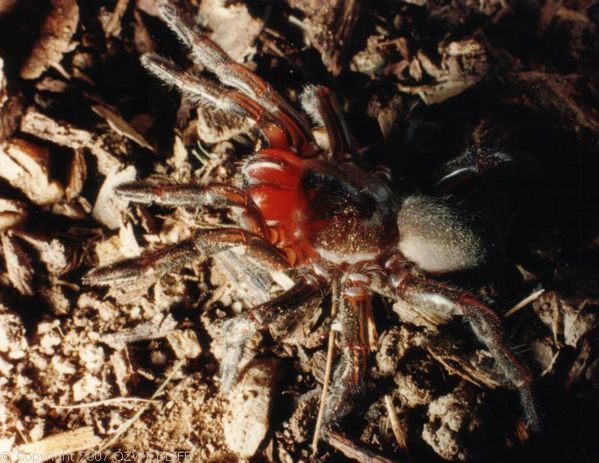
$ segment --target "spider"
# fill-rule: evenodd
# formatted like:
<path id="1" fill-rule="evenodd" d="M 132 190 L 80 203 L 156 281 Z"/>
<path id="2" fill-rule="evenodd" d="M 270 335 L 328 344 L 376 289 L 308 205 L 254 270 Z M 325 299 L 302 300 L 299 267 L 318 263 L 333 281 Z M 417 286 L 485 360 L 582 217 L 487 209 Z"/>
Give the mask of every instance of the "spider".
<path id="1" fill-rule="evenodd" d="M 145 182 L 124 183 L 115 188 L 117 195 L 133 202 L 169 206 L 204 206 L 239 209 L 239 226 L 198 230 L 191 238 L 160 250 L 90 271 L 84 281 L 94 285 L 110 285 L 135 280 L 149 273 L 162 274 L 225 250 L 243 247 L 245 258 L 265 269 L 289 272 L 295 279 L 294 285 L 280 295 L 225 322 L 226 347 L 221 366 L 221 388 L 227 392 L 237 381 L 240 361 L 252 356 L 248 343 L 256 333 L 309 302 L 323 297 L 335 285 L 338 309 L 332 326 L 338 331 L 338 356 L 324 413 L 324 433 L 347 414 L 360 390 L 369 348 L 368 319 L 372 292 L 432 311 L 465 318 L 480 342 L 488 349 L 507 384 L 518 391 L 528 428 L 539 431 L 539 422 L 531 391 L 531 374 L 518 360 L 504 341 L 499 317 L 473 294 L 430 277 L 476 268 L 484 262 L 490 250 L 486 239 L 459 208 L 442 198 L 415 195 L 400 199 L 392 192 L 386 171 L 365 172 L 351 160 L 357 149 L 333 93 L 324 86 L 307 86 L 301 98 L 304 110 L 328 133 L 328 150 L 316 144 L 309 121 L 262 79 L 228 57 L 218 46 L 196 31 L 193 21 L 180 9 L 167 4 L 160 8 L 162 18 L 192 53 L 192 58 L 217 77 L 219 82 L 179 70 L 172 62 L 153 54 L 145 54 L 140 61 L 149 72 L 198 101 L 254 120 L 264 141 L 240 167 L 245 184 L 240 188 L 224 183 L 155 185 Z"/>

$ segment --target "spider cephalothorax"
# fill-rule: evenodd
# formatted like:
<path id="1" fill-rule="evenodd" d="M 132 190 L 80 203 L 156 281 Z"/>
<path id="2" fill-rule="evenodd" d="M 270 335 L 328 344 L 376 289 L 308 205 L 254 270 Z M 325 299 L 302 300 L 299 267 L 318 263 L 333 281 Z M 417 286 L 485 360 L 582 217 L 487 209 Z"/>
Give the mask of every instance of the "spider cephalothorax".
<path id="1" fill-rule="evenodd" d="M 320 299 L 334 282 L 339 288 L 335 326 L 339 327 L 338 346 L 340 352 L 325 413 L 325 430 L 347 411 L 349 399 L 359 388 L 368 352 L 368 331 L 366 325 L 372 291 L 429 310 L 465 317 L 478 338 L 490 352 L 507 383 L 518 390 L 528 424 L 533 429 L 539 428 L 530 390 L 530 376 L 527 369 L 519 363 L 504 342 L 499 319 L 492 310 L 470 293 L 426 277 L 425 273 L 440 274 L 473 268 L 485 262 L 489 246 L 472 220 L 445 200 L 423 196 L 410 196 L 400 201 L 388 186 L 388 177 L 384 172 L 368 173 L 351 162 L 355 148 L 334 96 L 327 88 L 311 86 L 303 94 L 303 107 L 327 131 L 329 142 L 327 151 L 317 146 L 307 120 L 260 78 L 232 60 L 205 36 L 195 33 L 193 23 L 177 9 L 165 5 L 161 10 L 163 18 L 184 43 L 191 48 L 193 58 L 215 75 L 223 85 L 202 77 L 182 72 L 168 61 L 154 55 L 145 55 L 141 62 L 152 73 L 200 102 L 254 119 L 265 143 L 242 164 L 243 187 L 222 184 L 156 186 L 142 181 L 116 187 L 117 194 L 132 201 L 173 206 L 235 207 L 241 210 L 238 228 L 217 228 L 197 231 L 193 237 L 174 246 L 92 271 L 86 278 L 89 283 L 99 285 L 125 281 L 150 272 L 163 273 L 224 250 L 242 246 L 246 248 L 245 256 L 263 268 L 286 271 L 295 269 L 296 284 L 275 298 L 225 322 L 226 351 L 221 367 L 222 388 L 227 391 L 236 381 L 240 359 L 249 357 L 247 343 L 257 331 L 274 322 L 308 301 Z"/>

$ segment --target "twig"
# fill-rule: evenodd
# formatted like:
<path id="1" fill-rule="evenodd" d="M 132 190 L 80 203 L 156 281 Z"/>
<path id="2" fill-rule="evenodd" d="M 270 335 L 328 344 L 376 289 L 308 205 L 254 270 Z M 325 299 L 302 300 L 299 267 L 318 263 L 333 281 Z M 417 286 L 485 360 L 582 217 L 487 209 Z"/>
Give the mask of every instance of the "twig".
<path id="1" fill-rule="evenodd" d="M 106 405 L 117 404 L 121 403 L 128 405 L 131 403 L 143 402 L 153 404 L 160 403 L 160 400 L 155 400 L 133 397 L 117 397 L 113 398 L 85 403 L 80 404 L 66 405 L 49 404 L 52 408 L 59 409 L 79 409 L 88 408 Z"/>
<path id="2" fill-rule="evenodd" d="M 392 430 L 399 448 L 406 453 L 407 457 L 411 462 L 411 458 L 409 454 L 407 443 L 407 437 L 402 427 L 394 405 L 392 399 L 390 395 L 385 395 L 384 399 L 388 414 Z"/>
<path id="3" fill-rule="evenodd" d="M 147 403 L 139 409 L 131 418 L 121 425 L 110 439 L 104 441 L 100 444 L 99 451 L 104 450 L 114 445 L 130 426 L 132 426 L 147 409 L 152 404 Z M 161 385 L 153 394 L 150 399 L 152 401 L 161 394 L 185 362 L 184 360 L 179 360 L 174 366 L 172 370 Z"/>
<path id="4" fill-rule="evenodd" d="M 348 457 L 356 460 L 361 463 L 392 463 L 392 461 L 365 448 L 359 446 L 347 437 L 334 431 L 327 431 L 327 437 L 328 443 Z"/>
<path id="5" fill-rule="evenodd" d="M 332 367 L 332 363 L 334 351 L 335 334 L 335 330 L 331 328 L 329 332 L 327 351 L 327 358 L 320 402 L 316 425 L 312 442 L 312 455 L 316 455 L 317 451 L 324 414 Z M 332 288 L 331 292 L 332 298 L 331 317 L 334 317 L 336 313 L 337 295 L 337 280 L 333 280 Z"/>
<path id="6" fill-rule="evenodd" d="M 505 318 L 509 317 L 523 308 L 535 300 L 542 295 L 545 291 L 545 289 L 540 289 L 530 294 L 530 295 L 523 299 L 504 314 Z"/>

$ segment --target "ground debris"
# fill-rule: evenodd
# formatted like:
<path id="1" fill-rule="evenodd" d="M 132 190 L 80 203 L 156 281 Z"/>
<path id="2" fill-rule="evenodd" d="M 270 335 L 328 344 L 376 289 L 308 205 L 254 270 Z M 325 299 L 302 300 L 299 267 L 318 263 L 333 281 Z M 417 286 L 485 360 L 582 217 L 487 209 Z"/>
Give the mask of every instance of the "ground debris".
<path id="1" fill-rule="evenodd" d="M 103 184 L 98 194 L 92 213 L 93 217 L 100 223 L 112 230 L 118 229 L 124 226 L 123 217 L 127 210 L 128 202 L 116 196 L 114 192 L 114 188 L 122 183 L 135 180 L 137 174 L 136 170 L 133 166 L 129 166 L 121 170 L 115 169 L 108 172 Z"/>
<path id="2" fill-rule="evenodd" d="M 533 302 L 533 309 L 539 318 L 552 333 L 554 341 L 557 346 L 564 345 L 576 347 L 582 338 L 591 333 L 599 327 L 599 302 L 595 299 L 575 297 L 573 298 L 567 298 L 555 292 L 548 292 L 541 295 L 537 300 Z"/>
<path id="3" fill-rule="evenodd" d="M 481 434 L 482 423 L 479 415 L 481 407 L 480 396 L 469 387 L 461 385 L 448 394 L 431 401 L 428 410 L 428 423 L 424 425 L 422 437 L 443 459 L 453 461 L 467 461 L 477 450 L 476 445 L 481 445 Z"/>
<path id="4" fill-rule="evenodd" d="M 336 304 L 327 294 L 254 334 L 237 364 L 242 378 L 231 394 L 220 393 L 227 321 L 289 288 L 305 269 L 273 274 L 250 263 L 236 249 L 193 262 L 179 270 L 160 275 L 148 266 L 140 277 L 109 288 L 90 286 L 84 275 L 93 267 L 136 257 L 191 237 L 198 229 L 235 226 L 240 215 L 236 208 L 169 207 L 124 201 L 113 193 L 115 185 L 133 180 L 186 184 L 225 183 L 245 188 L 239 169 L 263 142 L 255 127 L 280 117 L 267 111 L 256 120 L 196 103 L 159 83 L 139 63 L 143 52 L 168 56 L 180 69 L 212 79 L 164 26 L 157 7 L 166 0 L 111 0 L 103 3 L 68 0 L 0 0 L 0 452 L 44 452 L 67 459 L 79 448 L 59 440 L 81 432 L 88 444 L 108 443 L 106 461 L 115 461 L 126 452 L 145 452 L 148 461 L 177 460 L 176 450 L 185 451 L 186 461 L 219 462 L 480 461 L 536 461 L 538 447 L 528 445 L 517 398 L 463 317 L 395 301 L 390 295 L 373 296 L 373 320 L 380 337 L 368 355 L 349 414 L 324 431 L 315 456 L 311 447 L 326 361 L 326 342 Z M 566 453 L 574 461 L 598 461 L 599 450 L 591 432 L 598 413 L 599 359 L 596 343 L 599 241 L 597 142 L 599 131 L 597 80 L 599 43 L 597 1 L 508 2 L 504 0 L 376 0 L 301 0 L 265 1 L 180 0 L 200 29 L 210 35 L 226 52 L 265 79 L 298 109 L 303 84 L 314 83 L 334 89 L 357 148 L 354 159 L 365 168 L 387 176 L 395 192 L 439 195 L 439 175 L 457 174 L 451 193 L 461 203 L 476 202 L 489 210 L 507 245 L 491 268 L 466 274 L 432 276 L 480 295 L 499 316 L 513 353 L 532 369 L 534 397 L 552 429 L 537 438 L 552 463 Z M 507 309 L 539 287 L 546 293 L 516 312 Z M 325 128 L 313 128 L 321 149 L 329 147 Z M 334 345 L 333 372 L 345 346 Z M 497 153 L 510 160 L 492 165 Z"/>
<path id="5" fill-rule="evenodd" d="M 64 189 L 59 183 L 50 179 L 49 174 L 50 153 L 48 149 L 21 139 L 12 139 L 11 141 L 0 143 L 0 177 L 4 178 L 14 187 L 19 189 L 34 203 L 40 205 L 46 205 L 55 203 L 61 200 L 64 194 Z"/>
<path id="6" fill-rule="evenodd" d="M 26 210 L 24 204 L 18 201 L 0 198 L 0 232 L 13 227 L 23 221 L 26 217 Z"/>
<path id="7" fill-rule="evenodd" d="M 8 278 L 11 284 L 23 295 L 33 295 L 32 278 L 33 280 L 33 270 L 31 266 L 31 260 L 16 241 L 12 234 L 1 233 L 0 238 L 1 249 L 3 256 Z"/>
<path id="8" fill-rule="evenodd" d="M 21 124 L 21 130 L 26 133 L 47 141 L 76 150 L 86 148 L 97 158 L 98 166 L 98 170 L 105 175 L 122 165 L 115 155 L 122 155 L 127 153 L 127 149 L 122 146 L 117 144 L 106 134 L 95 134 L 83 129 L 77 128 L 67 122 L 57 121 L 43 114 L 32 108 L 29 108 L 23 117 Z"/>
<path id="9" fill-rule="evenodd" d="M 64 54 L 70 51 L 72 45 L 71 41 L 79 23 L 79 7 L 76 0 L 50 0 L 51 8 L 50 12 L 42 24 L 39 33 L 39 38 L 31 52 L 29 57 L 25 62 L 21 70 L 21 77 L 25 79 L 34 79 L 40 76 L 44 71 L 50 67 L 58 67 L 62 59 Z"/>
<path id="10" fill-rule="evenodd" d="M 246 368 L 241 378 L 228 397 L 229 401 L 228 411 L 223 420 L 223 426 L 227 447 L 242 458 L 248 458 L 254 455 L 269 429 L 272 396 L 277 383 L 278 369 L 278 362 L 271 360 L 257 360 L 250 363 Z"/>
<path id="11" fill-rule="evenodd" d="M 433 79 L 433 83 L 429 84 L 411 85 L 403 83 L 398 84 L 398 89 L 403 92 L 420 96 L 426 104 L 437 104 L 457 95 L 472 87 L 486 77 L 488 70 L 487 56 L 484 45 L 474 38 L 471 38 L 439 45 L 438 51 L 441 61 L 439 65 L 435 64 L 433 60 L 422 51 L 418 51 L 409 66 L 410 77 L 417 81 L 422 80 L 424 73 Z"/>
<path id="12" fill-rule="evenodd" d="M 355 0 L 328 0 L 323 2 L 319 0 L 290 0 L 288 5 L 301 11 L 305 14 L 304 24 L 305 36 L 308 42 L 321 53 L 322 61 L 333 75 L 337 75 L 342 71 L 344 55 L 350 42 L 355 25 L 360 13 L 360 3 Z"/>
<path id="13" fill-rule="evenodd" d="M 8 86 L 8 82 L 4 72 L 4 60 L 0 56 L 0 142 L 10 138 L 18 126 L 18 121 L 22 112 L 22 99 L 20 95 L 9 93 Z"/>
<path id="14" fill-rule="evenodd" d="M 81 428 L 68 430 L 61 433 L 46 437 L 36 442 L 20 445 L 15 448 L 15 456 L 17 460 L 32 459 L 42 462 L 58 457 L 62 457 L 70 455 L 74 453 L 93 448 L 99 444 L 101 439 L 94 433 L 94 428 L 90 426 L 86 426 Z"/>
<path id="15" fill-rule="evenodd" d="M 242 62 L 249 56 L 255 53 L 255 41 L 262 30 L 264 24 L 262 20 L 251 15 L 247 6 L 241 3 L 233 3 L 222 0 L 205 0 L 200 3 L 199 16 L 200 22 L 211 31 L 210 37 L 225 50 L 227 54 L 237 61 Z M 230 34 L 230 24 L 243 24 L 238 34 Z"/>
<path id="16" fill-rule="evenodd" d="M 564 126 L 575 130 L 579 127 L 590 131 L 597 137 L 599 133 L 599 113 L 596 106 L 591 102 L 599 98 L 596 78 L 590 79 L 581 75 L 567 75 L 538 71 L 525 71 L 508 75 L 512 83 L 511 90 L 514 99 L 508 95 L 508 101 L 534 108 L 544 115 L 548 116 L 555 122 L 556 126 Z"/>

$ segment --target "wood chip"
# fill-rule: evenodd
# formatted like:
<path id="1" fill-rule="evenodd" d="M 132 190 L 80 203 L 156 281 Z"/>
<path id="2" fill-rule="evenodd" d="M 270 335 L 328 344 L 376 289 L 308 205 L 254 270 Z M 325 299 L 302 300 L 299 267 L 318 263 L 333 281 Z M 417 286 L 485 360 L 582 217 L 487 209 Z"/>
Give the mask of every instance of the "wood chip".
<path id="1" fill-rule="evenodd" d="M 348 457 L 361 463 L 392 463 L 392 461 L 367 449 L 338 432 L 330 431 L 327 434 L 328 443 L 333 447 Z"/>
<path id="2" fill-rule="evenodd" d="M 236 61 L 241 62 L 250 55 L 255 52 L 254 44 L 264 25 L 261 19 L 253 17 L 249 12 L 247 6 L 242 3 L 235 3 L 222 0 L 202 0 L 199 12 L 201 22 L 213 32 L 209 35 L 213 40 L 226 51 L 228 55 Z M 231 33 L 231 24 L 238 24 L 235 33 Z"/>
<path id="3" fill-rule="evenodd" d="M 196 334 L 193 330 L 188 329 L 186 330 L 175 330 L 167 335 L 167 339 L 177 358 L 180 359 L 192 359 L 197 357 L 201 354 L 202 350 Z"/>
<path id="4" fill-rule="evenodd" d="M 0 58 L 0 107 L 5 103 L 8 98 L 7 89 L 7 82 L 6 77 L 3 70 L 4 64 L 4 62 L 2 58 Z"/>
<path id="5" fill-rule="evenodd" d="M 229 397 L 229 409 L 223 420 L 223 427 L 227 446 L 241 458 L 250 458 L 255 454 L 267 433 L 270 425 L 270 411 L 272 397 L 277 380 L 278 362 L 273 359 L 253 361 L 248 367 L 240 381 L 234 388 Z"/>
<path id="6" fill-rule="evenodd" d="M 46 205 L 56 203 L 62 199 L 64 192 L 62 187 L 59 183 L 49 179 L 49 150 L 45 148 L 20 139 L 13 139 L 12 141 L 0 144 L 0 177 L 4 178 L 14 187 L 20 190 L 34 203 L 40 205 Z"/>
<path id="7" fill-rule="evenodd" d="M 112 170 L 107 176 L 98 194 L 92 213 L 93 217 L 108 228 L 114 230 L 118 229 L 124 225 L 122 215 L 127 209 L 128 205 L 128 201 L 121 199 L 114 194 L 114 187 L 122 183 L 135 180 L 137 175 L 136 170 L 133 166 L 129 166 L 123 170 Z"/>
<path id="8" fill-rule="evenodd" d="M 33 271 L 30 258 L 25 253 L 16 241 L 14 237 L 3 232 L 0 236 L 0 241 L 8 278 L 11 283 L 21 294 L 30 296 L 33 295 L 32 283 Z"/>
<path id="9" fill-rule="evenodd" d="M 34 46 L 29 57 L 25 62 L 21 70 L 21 77 L 25 79 L 34 79 L 38 77 L 48 68 L 54 66 L 58 66 L 64 54 L 70 51 L 72 38 L 77 28 L 79 20 L 79 8 L 76 0 L 51 0 L 51 9 L 49 14 L 44 21 L 41 27 L 38 40 Z"/>
<path id="10" fill-rule="evenodd" d="M 30 107 L 21 120 L 21 130 L 24 132 L 59 145 L 75 149 L 87 148 L 97 158 L 98 164 L 98 169 L 101 174 L 106 175 L 110 172 L 121 167 L 122 163 L 112 154 L 115 153 L 123 155 L 126 154 L 126 149 L 121 146 L 111 143 L 108 137 L 104 135 L 100 135 L 81 129 L 75 127 L 68 123 L 56 121 Z"/>
<path id="11" fill-rule="evenodd" d="M 170 314 L 162 320 L 154 320 L 140 324 L 129 330 L 124 330 L 113 333 L 106 333 L 102 338 L 102 342 L 117 350 L 123 349 L 128 344 L 144 340 L 157 339 L 165 337 L 175 330 L 177 323 Z"/>
<path id="12" fill-rule="evenodd" d="M 576 130 L 580 127 L 584 128 L 596 134 L 599 133 L 599 118 L 596 105 L 588 95 L 592 94 L 593 83 L 584 77 L 577 75 L 564 75 L 534 71 L 509 74 L 514 87 L 513 91 L 516 95 L 516 101 L 520 100 L 524 97 L 524 106 L 530 106 L 551 117 L 556 125 L 560 127 L 566 127 Z"/>
<path id="13" fill-rule="evenodd" d="M 127 381 L 131 374 L 130 365 L 126 358 L 125 349 L 119 349 L 114 352 L 110 357 L 110 362 L 112 366 L 112 370 L 115 376 L 115 381 L 119 390 L 120 395 L 124 397 L 128 396 Z"/>
<path id="14" fill-rule="evenodd" d="M 76 197 L 82 192 L 84 183 L 87 176 L 87 167 L 82 150 L 74 150 L 74 154 L 71 163 L 69 171 L 69 178 L 65 193 L 66 193 L 66 198 L 69 202 Z"/>
<path id="15" fill-rule="evenodd" d="M 322 61 L 330 72 L 335 76 L 341 72 L 345 48 L 349 45 L 355 24 L 359 16 L 360 6 L 358 0 L 331 0 L 324 2 L 320 0 L 290 0 L 289 5 L 302 11 L 305 15 L 305 31 L 307 40 L 321 53 Z"/>
<path id="16" fill-rule="evenodd" d="M 13 227 L 24 220 L 26 216 L 26 212 L 24 204 L 18 201 L 0 198 L 0 232 Z"/>
<path id="17" fill-rule="evenodd" d="M 3 71 L 4 61 L 0 57 L 0 141 L 8 139 L 14 132 L 18 126 L 18 121 L 22 112 L 22 99 L 19 94 L 9 93 L 8 88 L 8 81 Z"/>
<path id="18" fill-rule="evenodd" d="M 129 4 L 129 0 L 118 0 L 114 10 L 108 22 L 104 25 L 104 30 L 106 38 L 112 37 L 116 37 L 120 36 L 121 32 L 121 22 Z"/>

